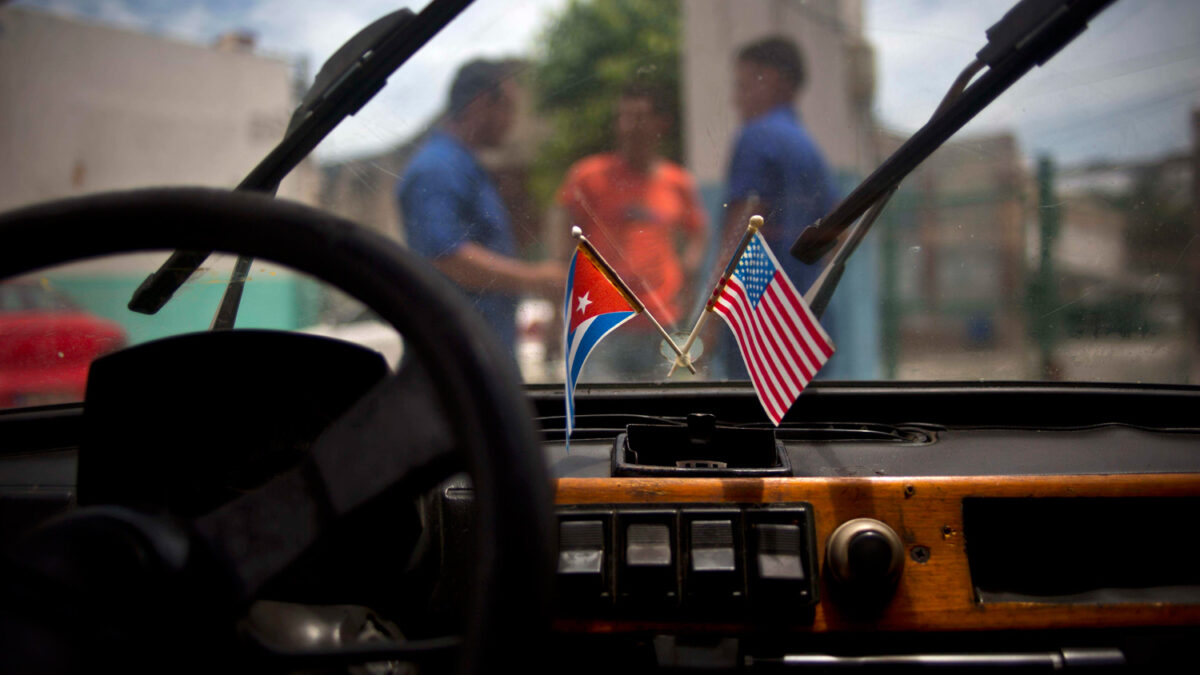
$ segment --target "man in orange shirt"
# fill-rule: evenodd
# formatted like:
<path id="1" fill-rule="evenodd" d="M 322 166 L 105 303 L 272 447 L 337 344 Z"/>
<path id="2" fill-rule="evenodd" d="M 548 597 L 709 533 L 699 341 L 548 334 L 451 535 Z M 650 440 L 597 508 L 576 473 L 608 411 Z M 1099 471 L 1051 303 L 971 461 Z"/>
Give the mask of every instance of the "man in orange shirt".
<path id="1" fill-rule="evenodd" d="M 707 219 L 691 174 L 659 155 L 659 143 L 672 121 L 657 90 L 643 85 L 631 85 L 623 91 L 617 103 L 616 151 L 586 157 L 571 167 L 556 199 L 570 221 L 557 217 L 556 230 L 578 225 L 665 328 L 680 328 L 687 319 L 689 291 L 695 288 L 696 274 L 705 254 L 708 237 Z M 660 339 L 648 320 L 640 315 L 594 351 L 587 369 L 596 380 L 615 376 L 663 378 L 670 363 L 659 355 Z"/>

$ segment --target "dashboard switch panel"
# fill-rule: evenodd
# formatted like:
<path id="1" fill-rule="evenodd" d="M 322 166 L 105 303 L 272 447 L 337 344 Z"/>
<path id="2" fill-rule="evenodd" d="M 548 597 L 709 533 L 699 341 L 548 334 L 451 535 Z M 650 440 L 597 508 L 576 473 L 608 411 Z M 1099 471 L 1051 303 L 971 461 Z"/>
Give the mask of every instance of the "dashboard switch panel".
<path id="1" fill-rule="evenodd" d="M 560 547 L 559 564 L 560 609 L 565 616 L 686 618 L 704 619 L 767 606 L 778 608 L 808 608 L 817 601 L 814 530 L 812 508 L 806 503 L 764 504 L 750 503 L 675 503 L 628 506 L 617 504 L 566 506 L 559 508 Z M 807 613 L 791 613 L 792 620 L 806 620 Z"/>

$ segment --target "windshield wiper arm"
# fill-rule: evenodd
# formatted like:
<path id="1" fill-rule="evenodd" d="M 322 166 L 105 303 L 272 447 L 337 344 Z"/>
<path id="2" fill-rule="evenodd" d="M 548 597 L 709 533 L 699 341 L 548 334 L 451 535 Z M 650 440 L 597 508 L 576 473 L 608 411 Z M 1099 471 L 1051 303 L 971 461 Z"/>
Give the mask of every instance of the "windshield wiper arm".
<path id="1" fill-rule="evenodd" d="M 897 184 L 875 202 L 850 231 L 846 239 L 805 294 L 804 300 L 818 319 L 822 316 L 845 270 L 845 265 L 898 188 Z M 961 96 L 966 87 L 984 66 L 983 62 L 975 58 L 958 76 L 932 115 L 931 120 L 937 118 Z"/>
<path id="2" fill-rule="evenodd" d="M 986 32 L 989 41 L 977 55 L 977 63 L 988 66 L 988 70 L 958 96 L 944 101 L 938 112 L 828 214 L 804 230 L 790 249 L 791 254 L 807 264 L 814 264 L 834 246 L 843 232 L 875 205 L 889 196 L 906 176 L 956 132 L 1035 65 L 1042 65 L 1083 31 L 1091 19 L 1113 0 L 1022 0 Z M 864 217 L 861 232 L 856 233 L 854 245 L 865 235 L 868 223 Z M 835 278 L 827 291 L 821 290 L 814 297 L 824 294 L 826 303 L 836 282 Z M 830 270 L 832 278 L 834 272 L 840 278 L 840 270 Z M 834 256 L 844 262 L 845 256 Z"/>
<path id="3" fill-rule="evenodd" d="M 346 117 L 354 114 L 382 88 L 391 74 L 470 4 L 473 0 L 434 0 L 417 15 L 406 9 L 394 12 L 376 21 L 346 42 L 322 67 L 311 88 L 293 114 L 284 138 L 235 188 L 274 194 L 282 180 Z M 213 252 L 177 250 L 138 287 L 127 306 L 131 311 L 147 314 L 157 313 Z M 248 259 L 239 258 L 230 288 L 214 321 L 214 328 L 224 322 L 232 323 L 249 266 Z"/>

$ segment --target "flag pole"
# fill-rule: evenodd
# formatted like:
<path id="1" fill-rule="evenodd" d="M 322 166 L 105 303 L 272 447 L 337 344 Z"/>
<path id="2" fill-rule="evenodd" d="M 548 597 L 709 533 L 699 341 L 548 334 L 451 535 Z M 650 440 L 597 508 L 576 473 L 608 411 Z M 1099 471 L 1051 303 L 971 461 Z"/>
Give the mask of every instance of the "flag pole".
<path id="1" fill-rule="evenodd" d="M 646 311 L 645 306 L 613 268 L 592 244 L 583 233 L 581 227 L 573 226 L 571 232 L 572 236 L 579 242 L 602 268 L 624 296 L 634 307 L 636 311 L 644 314 L 666 341 L 677 355 L 676 363 L 681 357 L 686 359 L 685 354 L 661 325 L 650 312 Z M 689 359 L 684 365 L 695 375 L 695 369 Z"/>
<path id="2" fill-rule="evenodd" d="M 687 356 L 706 320 L 711 313 L 716 301 L 728 280 L 732 275 L 737 265 L 753 237 L 763 225 L 764 221 L 761 215 L 751 215 L 746 230 L 739 244 L 717 283 L 697 321 L 682 348 L 682 354 L 676 359 L 668 373 L 668 378 L 672 375 L 678 366 L 683 365 L 694 373 L 694 369 L 688 356 Z"/>

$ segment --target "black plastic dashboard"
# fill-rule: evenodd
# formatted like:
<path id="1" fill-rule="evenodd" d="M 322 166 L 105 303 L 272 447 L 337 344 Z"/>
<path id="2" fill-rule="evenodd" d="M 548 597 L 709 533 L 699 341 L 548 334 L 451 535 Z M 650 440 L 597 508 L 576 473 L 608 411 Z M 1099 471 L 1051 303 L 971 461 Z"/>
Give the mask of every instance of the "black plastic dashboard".
<path id="1" fill-rule="evenodd" d="M 1092 551 L 1053 554 L 1078 568 L 1093 555 L 1114 549 L 1171 553 L 1138 538 L 1137 532 L 1185 532 L 1200 490 L 1200 430 L 1190 426 L 1199 394 L 1187 388 L 1086 385 L 883 385 L 817 384 L 776 434 L 790 462 L 791 477 L 722 479 L 613 478 L 613 444 L 629 423 L 686 426 L 689 413 L 715 415 L 720 422 L 762 428 L 753 392 L 745 386 L 596 388 L 578 395 L 580 428 L 567 449 L 558 426 L 561 389 L 531 389 L 530 397 L 544 430 L 543 450 L 558 487 L 560 521 L 600 521 L 607 599 L 578 602 L 563 594 L 555 647 L 572 659 L 586 654 L 592 667 L 622 663 L 686 667 L 704 663 L 761 668 L 945 665 L 978 668 L 978 658 L 1035 669 L 1092 663 L 1170 663 L 1186 650 L 1200 619 L 1195 580 L 1178 564 L 1165 591 L 1154 578 L 1156 565 L 1108 567 L 1108 578 L 1136 588 L 1072 599 L 1018 597 L 981 592 L 970 532 L 964 532 L 965 504 L 985 505 L 985 520 L 1007 522 L 995 511 L 1015 499 L 1022 517 L 993 538 L 998 560 L 1035 560 L 1013 584 L 1031 584 L 1028 569 L 1053 568 L 1057 579 L 1074 580 L 1069 570 L 1033 550 L 1015 554 L 1010 541 L 1029 531 L 1029 542 L 1083 541 L 1037 529 L 1041 506 L 1068 496 L 1103 501 L 1105 518 L 1137 501 L 1140 507 Z M 33 522 L 72 507 L 82 407 L 0 413 L 6 431 L 0 449 L 0 532 L 6 540 Z M 828 539 L 837 525 L 863 516 L 891 524 L 901 538 L 906 566 L 886 605 L 871 612 L 851 611 L 828 581 Z M 809 595 L 766 608 L 755 572 L 760 551 L 756 526 L 799 511 L 810 525 L 798 550 Z M 694 522 L 720 522 L 722 512 L 737 524 L 730 549 L 742 567 L 732 609 L 696 599 L 689 577 Z M 672 597 L 656 605 L 636 596 L 642 582 L 620 572 L 630 549 L 630 524 L 640 525 L 650 560 L 668 550 Z M 460 554 L 471 497 L 470 486 L 458 483 L 443 487 L 435 535 L 449 567 Z M 1080 531 L 1103 532 L 1103 525 L 1089 525 Z M 1151 576 L 1131 581 L 1130 571 Z M 876 635 L 867 645 L 855 636 Z"/>

